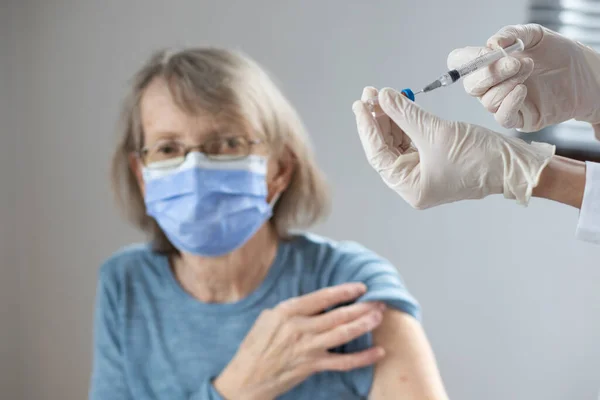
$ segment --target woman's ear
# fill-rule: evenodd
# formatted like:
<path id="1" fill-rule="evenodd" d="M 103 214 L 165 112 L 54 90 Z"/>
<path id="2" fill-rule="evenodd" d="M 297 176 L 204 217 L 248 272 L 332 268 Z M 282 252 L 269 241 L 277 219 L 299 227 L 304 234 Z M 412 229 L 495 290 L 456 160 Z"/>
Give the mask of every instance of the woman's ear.
<path id="1" fill-rule="evenodd" d="M 134 175 L 138 184 L 138 186 L 142 195 L 145 195 L 145 187 L 142 172 L 142 164 L 139 157 L 134 153 L 129 153 L 129 166 L 131 171 Z"/>
<path id="2" fill-rule="evenodd" d="M 296 168 L 296 158 L 289 148 L 285 147 L 281 152 L 277 161 L 276 162 L 276 168 L 268 185 L 269 189 L 268 202 L 272 201 L 274 196 L 282 194 L 288 187 L 291 181 Z"/>

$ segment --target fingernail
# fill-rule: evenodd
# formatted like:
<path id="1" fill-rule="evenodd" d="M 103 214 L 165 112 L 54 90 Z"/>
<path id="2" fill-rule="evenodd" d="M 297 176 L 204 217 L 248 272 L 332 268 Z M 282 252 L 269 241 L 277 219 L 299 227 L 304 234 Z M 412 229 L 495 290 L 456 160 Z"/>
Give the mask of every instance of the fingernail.
<path id="1" fill-rule="evenodd" d="M 496 49 L 500 47 L 505 47 L 515 42 L 514 38 L 510 38 L 506 36 L 502 36 L 498 35 L 490 39 L 488 43 L 489 47 L 493 49 Z"/>
<path id="2" fill-rule="evenodd" d="M 500 36 L 498 39 L 497 43 L 501 46 L 504 47 L 514 44 L 516 40 L 515 39 L 514 37 L 504 36 Z"/>
<path id="3" fill-rule="evenodd" d="M 376 325 L 381 321 L 383 316 L 381 311 L 377 310 L 378 311 L 374 311 L 371 315 L 371 319 L 372 325 Z"/>
<path id="4" fill-rule="evenodd" d="M 354 290 L 356 294 L 364 294 L 366 291 L 366 287 L 365 285 L 361 283 L 357 283 Z"/>

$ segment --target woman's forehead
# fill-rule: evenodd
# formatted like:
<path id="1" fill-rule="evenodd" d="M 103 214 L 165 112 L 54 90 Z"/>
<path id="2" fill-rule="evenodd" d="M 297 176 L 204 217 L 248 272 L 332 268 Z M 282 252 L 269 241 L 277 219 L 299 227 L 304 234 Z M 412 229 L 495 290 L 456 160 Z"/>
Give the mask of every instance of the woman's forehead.
<path id="1" fill-rule="evenodd" d="M 197 139 L 205 137 L 223 135 L 232 135 L 255 136 L 247 123 L 223 112 L 216 115 L 208 112 L 204 113 L 200 110 L 193 113 L 188 112 L 180 107 L 173 98 L 170 90 L 164 80 L 157 79 L 150 84 L 143 93 L 140 102 L 140 116 L 144 134 L 144 138 L 146 142 L 169 138 L 175 138 L 183 140 L 190 139 Z"/>

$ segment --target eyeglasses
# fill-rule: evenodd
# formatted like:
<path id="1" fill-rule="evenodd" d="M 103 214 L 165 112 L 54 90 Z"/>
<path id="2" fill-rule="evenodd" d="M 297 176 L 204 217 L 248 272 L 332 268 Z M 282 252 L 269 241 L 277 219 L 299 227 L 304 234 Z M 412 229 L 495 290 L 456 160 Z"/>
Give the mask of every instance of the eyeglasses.
<path id="1" fill-rule="evenodd" d="M 242 136 L 234 136 L 232 137 L 217 137 L 209 139 L 200 145 L 188 146 L 179 141 L 173 140 L 160 141 L 139 151 L 139 156 L 144 166 L 151 168 L 160 169 L 175 168 L 183 163 L 188 153 L 192 151 L 197 150 L 204 154 L 207 158 L 218 161 L 243 159 L 250 155 L 252 146 L 264 142 L 259 139 L 251 140 Z"/>

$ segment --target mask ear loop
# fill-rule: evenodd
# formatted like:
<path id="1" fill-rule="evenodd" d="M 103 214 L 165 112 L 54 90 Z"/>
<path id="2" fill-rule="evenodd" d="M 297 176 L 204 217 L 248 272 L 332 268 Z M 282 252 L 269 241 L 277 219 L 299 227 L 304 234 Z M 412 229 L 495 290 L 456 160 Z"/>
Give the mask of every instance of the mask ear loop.
<path id="1" fill-rule="evenodd" d="M 276 203 L 279 199 L 281 195 L 281 192 L 280 192 L 275 195 L 274 196 L 269 203 L 269 207 L 272 209 L 273 209 Z"/>
<path id="2" fill-rule="evenodd" d="M 276 194 L 273 197 L 269 203 L 269 207 L 273 210 L 274 207 L 279 199 L 283 193 L 283 191 L 281 191 Z M 297 164 L 297 159 L 294 153 L 290 153 L 291 156 L 293 160 L 294 164 Z"/>

